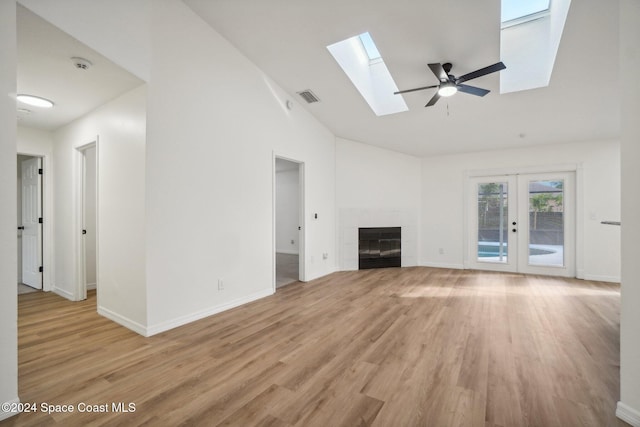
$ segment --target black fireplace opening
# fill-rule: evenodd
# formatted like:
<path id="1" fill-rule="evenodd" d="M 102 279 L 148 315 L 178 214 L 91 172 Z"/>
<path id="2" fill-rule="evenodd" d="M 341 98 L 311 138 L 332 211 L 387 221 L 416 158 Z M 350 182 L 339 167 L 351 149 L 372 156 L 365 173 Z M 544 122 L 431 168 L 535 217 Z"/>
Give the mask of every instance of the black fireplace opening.
<path id="1" fill-rule="evenodd" d="M 392 267 L 401 267 L 401 227 L 379 227 L 377 228 L 359 228 L 359 269 L 385 268 Z"/>

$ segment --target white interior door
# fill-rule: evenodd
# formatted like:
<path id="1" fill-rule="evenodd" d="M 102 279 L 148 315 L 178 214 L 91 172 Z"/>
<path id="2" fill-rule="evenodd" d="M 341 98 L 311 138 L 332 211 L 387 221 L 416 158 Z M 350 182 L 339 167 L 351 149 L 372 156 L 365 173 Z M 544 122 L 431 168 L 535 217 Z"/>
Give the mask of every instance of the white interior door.
<path id="1" fill-rule="evenodd" d="M 562 172 L 561 173 L 527 174 L 470 178 L 469 185 L 469 229 L 467 263 L 468 268 L 571 277 L 575 277 L 575 183 L 574 173 Z"/>
<path id="2" fill-rule="evenodd" d="M 21 226 L 24 227 L 22 233 L 22 282 L 27 285 L 37 289 L 42 289 L 42 273 L 39 268 L 42 266 L 42 226 L 40 222 L 41 214 L 41 193 L 42 189 L 41 178 L 39 171 L 41 167 L 41 158 L 31 158 L 21 162 L 22 174 L 21 172 L 22 211 Z"/>

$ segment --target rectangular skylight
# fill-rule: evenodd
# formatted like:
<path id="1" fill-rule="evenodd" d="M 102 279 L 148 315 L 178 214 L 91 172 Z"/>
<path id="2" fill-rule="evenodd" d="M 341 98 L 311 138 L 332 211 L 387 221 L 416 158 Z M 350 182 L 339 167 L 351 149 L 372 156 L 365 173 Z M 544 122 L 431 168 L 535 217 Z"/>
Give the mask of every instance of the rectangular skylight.
<path id="1" fill-rule="evenodd" d="M 382 58 L 372 38 L 368 32 L 358 35 L 368 56 L 370 60 L 374 60 Z"/>
<path id="2" fill-rule="evenodd" d="M 550 5 L 550 0 L 530 0 L 526 1 L 518 0 L 502 0 L 501 18 L 501 22 L 504 23 L 517 20 L 523 20 L 528 17 L 532 17 L 538 14 L 549 11 Z"/>
<path id="3" fill-rule="evenodd" d="M 393 95 L 398 89 L 375 44 L 369 33 L 367 32 L 336 43 L 326 47 L 377 116 L 392 114 L 409 110 L 401 95 Z"/>

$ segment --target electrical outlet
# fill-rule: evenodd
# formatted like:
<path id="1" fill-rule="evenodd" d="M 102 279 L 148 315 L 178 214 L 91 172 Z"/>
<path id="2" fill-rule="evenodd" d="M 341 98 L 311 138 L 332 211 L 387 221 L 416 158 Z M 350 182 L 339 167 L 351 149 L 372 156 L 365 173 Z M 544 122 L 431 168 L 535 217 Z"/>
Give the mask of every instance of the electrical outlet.
<path id="1" fill-rule="evenodd" d="M 218 279 L 218 289 L 219 291 L 224 290 L 224 283 L 222 279 Z"/>
<path id="2" fill-rule="evenodd" d="M 438 252 L 439 252 L 440 255 L 444 254 L 444 248 L 439 248 Z"/>
<path id="3" fill-rule="evenodd" d="M 323 260 L 329 259 L 328 258 L 328 253 L 323 253 Z"/>

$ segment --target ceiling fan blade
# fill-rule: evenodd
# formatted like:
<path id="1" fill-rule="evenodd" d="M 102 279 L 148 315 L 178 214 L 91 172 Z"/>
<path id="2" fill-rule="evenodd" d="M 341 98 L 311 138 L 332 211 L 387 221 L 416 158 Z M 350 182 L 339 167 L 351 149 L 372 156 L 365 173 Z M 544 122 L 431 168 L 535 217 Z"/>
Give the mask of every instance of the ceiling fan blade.
<path id="1" fill-rule="evenodd" d="M 481 88 L 460 84 L 457 85 L 458 91 L 465 93 L 482 97 L 489 93 L 491 91 Z"/>
<path id="2" fill-rule="evenodd" d="M 432 63 L 427 65 L 429 66 L 429 67 L 436 77 L 441 81 L 447 81 L 450 79 L 449 78 L 443 67 L 440 63 Z"/>
<path id="3" fill-rule="evenodd" d="M 457 84 L 483 76 L 489 74 L 502 70 L 506 69 L 506 66 L 502 62 L 498 62 L 498 63 L 488 66 L 470 73 L 464 75 L 457 78 L 456 81 Z"/>
<path id="4" fill-rule="evenodd" d="M 432 106 L 439 100 L 440 96 L 438 92 L 436 92 L 434 96 L 431 99 L 425 106 L 426 107 Z"/>
<path id="5" fill-rule="evenodd" d="M 431 86 L 423 87 L 405 90 L 394 92 L 395 95 L 400 94 L 417 91 L 438 87 L 438 85 L 433 85 Z"/>

